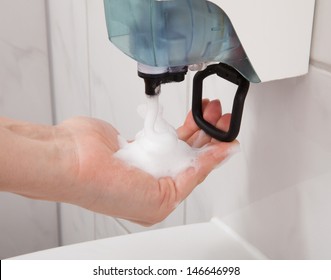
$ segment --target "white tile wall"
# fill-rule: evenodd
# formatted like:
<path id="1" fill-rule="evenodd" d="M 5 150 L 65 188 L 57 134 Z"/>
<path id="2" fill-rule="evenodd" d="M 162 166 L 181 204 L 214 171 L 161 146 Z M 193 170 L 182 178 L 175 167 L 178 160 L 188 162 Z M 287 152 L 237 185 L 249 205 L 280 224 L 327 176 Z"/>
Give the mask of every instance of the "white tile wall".
<path id="1" fill-rule="evenodd" d="M 331 225 L 329 222 L 330 208 L 329 199 L 331 195 L 331 190 L 330 186 L 331 178 L 331 172 L 320 175 L 300 183 L 252 204 L 231 214 L 224 218 L 224 221 L 253 244 L 257 246 L 266 256 L 272 259 L 330 259 L 331 245 L 330 247 Z"/>
<path id="2" fill-rule="evenodd" d="M 56 121 L 60 122 L 73 116 L 82 115 L 88 115 L 90 112 L 90 101 L 88 61 L 88 51 L 86 25 L 86 8 L 85 1 L 71 1 L 61 0 L 57 1 L 49 0 L 47 2 L 51 56 L 50 58 L 52 66 L 52 80 L 54 95 L 54 103 L 56 110 Z"/>
<path id="3" fill-rule="evenodd" d="M 51 123 L 48 60 L 46 36 L 45 13 L 44 1 L 40 0 L 35 0 L 28 2 L 21 0 L 4 0 L 0 2 L 1 7 L 0 12 L 0 97 L 0 106 L 1 114 L 10 117 L 45 123 Z"/>
<path id="4" fill-rule="evenodd" d="M 29 1 L 19 0 L 1 0 L 0 5 L 0 115 L 23 120 L 49 124 L 52 122 L 52 114 L 49 73 L 46 27 L 45 4 L 43 0 L 33 0 Z M 57 212 L 56 204 L 30 200 L 9 194 L 0 193 L 0 259 L 58 246 L 58 235 Z"/>

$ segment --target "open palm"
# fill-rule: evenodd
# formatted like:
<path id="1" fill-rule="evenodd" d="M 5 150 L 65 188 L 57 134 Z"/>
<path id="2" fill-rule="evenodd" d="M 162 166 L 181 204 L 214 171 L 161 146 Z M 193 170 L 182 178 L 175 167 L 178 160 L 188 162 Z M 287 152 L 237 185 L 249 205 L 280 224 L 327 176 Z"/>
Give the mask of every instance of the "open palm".
<path id="1" fill-rule="evenodd" d="M 71 142 L 75 147 L 76 152 L 74 173 L 75 180 L 71 187 L 72 192 L 69 202 L 100 213 L 129 220 L 146 226 L 158 223 L 168 216 L 217 165 L 230 155 L 233 149 L 238 145 L 236 141 L 232 143 L 225 143 L 217 142 L 201 132 L 194 122 L 191 114 L 189 114 L 183 125 L 177 131 L 179 138 L 189 144 L 198 147 L 208 144 L 212 147 L 198 157 L 198 167 L 192 167 L 181 173 L 174 179 L 169 177 L 157 179 L 141 170 L 130 166 L 113 156 L 119 148 L 118 141 L 118 132 L 109 124 L 99 120 L 88 118 L 77 118 L 71 119 L 59 125 L 59 128 L 66 130 L 70 136 Z M 229 124 L 229 115 L 222 116 L 221 107 L 219 101 L 204 101 L 204 116 L 206 120 L 220 128 L 226 130 Z"/>

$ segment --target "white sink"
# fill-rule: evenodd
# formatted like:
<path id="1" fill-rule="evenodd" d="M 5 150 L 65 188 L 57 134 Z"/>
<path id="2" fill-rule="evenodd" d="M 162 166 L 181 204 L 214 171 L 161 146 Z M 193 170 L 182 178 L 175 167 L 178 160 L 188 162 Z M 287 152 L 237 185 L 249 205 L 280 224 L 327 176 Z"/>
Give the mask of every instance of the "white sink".
<path id="1" fill-rule="evenodd" d="M 240 237 L 228 227 L 216 218 L 214 218 L 209 222 L 182 226 L 126 235 L 82 243 L 38 252 L 13 258 L 18 259 L 25 260 L 29 259 L 68 260 L 72 259 L 77 260 L 106 260 L 114 259 L 119 260 L 148 259 L 152 260 L 183 259 L 197 259 L 201 260 L 206 259 L 226 259 L 231 260 L 238 259 L 242 260 L 255 259 L 266 259 L 264 255 Z"/>

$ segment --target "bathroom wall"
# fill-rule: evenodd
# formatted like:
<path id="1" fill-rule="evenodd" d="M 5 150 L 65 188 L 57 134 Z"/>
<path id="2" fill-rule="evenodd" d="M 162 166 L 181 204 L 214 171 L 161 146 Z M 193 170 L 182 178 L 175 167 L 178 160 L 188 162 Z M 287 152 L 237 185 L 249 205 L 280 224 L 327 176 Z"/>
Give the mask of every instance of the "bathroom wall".
<path id="1" fill-rule="evenodd" d="M 46 25 L 45 4 L 43 0 L 0 0 L 0 115 L 12 118 L 46 124 L 52 123 L 52 113 L 47 40 Z M 57 212 L 56 204 L 44 202 L 35 201 L 4 193 L 0 193 L 0 259 L 58 246 L 58 235 Z"/>
<path id="2" fill-rule="evenodd" d="M 331 225 L 327 222 L 331 209 L 328 199 L 331 194 L 331 149 L 329 144 L 331 139 L 330 120 L 331 58 L 329 53 L 331 42 L 327 32 L 330 23 L 331 4 L 326 0 L 317 0 L 316 13 L 310 70 L 306 76 L 252 86 L 248 96 L 240 136 L 241 152 L 217 170 L 164 222 L 149 229 L 206 221 L 215 215 L 220 218 L 270 258 L 331 258 Z M 78 114 L 93 116 L 111 122 L 126 137 L 131 139 L 142 126 L 142 121 L 137 116 L 136 107 L 144 102 L 143 83 L 136 75 L 136 64 L 108 43 L 103 11 L 103 0 L 74 1 L 70 0 L 48 0 L 49 21 L 51 44 L 52 72 L 57 122 Z M 62 204 L 60 216 L 62 244 L 66 244 L 146 230 L 128 222 L 89 212 L 74 206 Z M 165 86 L 160 98 L 165 110 L 165 115 L 174 126 L 178 126 L 183 120 L 190 104 L 190 76 L 186 83 Z M 233 89 L 212 78 L 205 91 L 210 98 L 220 98 L 229 109 Z"/>

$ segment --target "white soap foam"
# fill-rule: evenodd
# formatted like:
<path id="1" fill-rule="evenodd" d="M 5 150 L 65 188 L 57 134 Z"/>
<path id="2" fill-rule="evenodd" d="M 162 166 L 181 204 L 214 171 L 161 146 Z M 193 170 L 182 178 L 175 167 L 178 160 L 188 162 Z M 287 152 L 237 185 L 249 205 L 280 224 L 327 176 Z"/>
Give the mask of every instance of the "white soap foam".
<path id="1" fill-rule="evenodd" d="M 198 154 L 201 152 L 201 149 L 193 148 L 183 141 L 178 138 L 176 131 L 162 116 L 162 109 L 159 105 L 158 96 L 147 97 L 147 108 L 145 116 L 144 128 L 136 135 L 135 141 L 129 143 L 119 135 L 120 150 L 114 155 L 118 158 L 133 166 L 137 167 L 152 175 L 157 178 L 165 177 L 169 176 L 174 178 L 181 172 L 190 167 L 195 165 Z"/>

